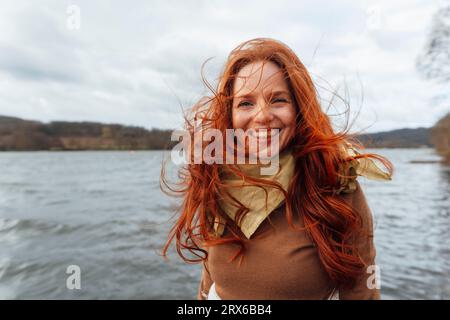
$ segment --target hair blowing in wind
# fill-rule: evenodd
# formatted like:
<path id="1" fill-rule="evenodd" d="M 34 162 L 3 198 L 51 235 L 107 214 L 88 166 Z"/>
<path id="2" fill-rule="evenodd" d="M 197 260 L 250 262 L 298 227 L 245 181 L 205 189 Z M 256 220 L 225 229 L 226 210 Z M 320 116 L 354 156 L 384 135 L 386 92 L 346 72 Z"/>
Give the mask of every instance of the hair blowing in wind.
<path id="1" fill-rule="evenodd" d="M 191 163 L 180 167 L 178 174 L 179 181 L 170 184 L 166 178 L 164 164 L 161 173 L 161 188 L 165 193 L 183 198 L 176 215 L 176 221 L 170 231 L 162 253 L 165 257 L 171 243 L 175 240 L 176 250 L 183 260 L 189 263 L 197 263 L 207 258 L 206 247 L 228 243 L 239 244 L 236 253 L 230 260 L 231 264 L 238 257 L 244 258 L 245 244 L 248 240 L 236 225 L 219 206 L 219 199 L 226 199 L 236 204 L 237 209 L 236 218 L 238 222 L 248 212 L 247 208 L 229 194 L 220 179 L 220 167 L 225 166 L 251 183 L 280 189 L 285 195 L 285 212 L 288 223 L 294 228 L 293 215 L 302 215 L 305 226 L 305 230 L 314 242 L 320 259 L 331 280 L 338 286 L 351 286 L 359 275 L 365 272 L 365 265 L 358 253 L 358 249 L 353 240 L 364 232 L 360 215 L 340 197 L 333 192 L 340 187 L 342 177 L 350 176 L 348 171 L 343 175 L 340 169 L 344 163 L 357 158 L 373 158 L 381 162 L 392 175 L 393 166 L 385 157 L 371 153 L 361 153 L 354 157 L 349 157 L 342 153 L 342 147 L 349 143 L 361 150 L 364 149 L 356 138 L 356 134 L 349 134 L 349 126 L 338 132 L 334 132 L 329 116 L 322 110 L 314 84 L 307 70 L 297 56 L 288 46 L 276 40 L 264 38 L 258 38 L 244 42 L 231 51 L 218 81 L 217 88 L 213 88 L 203 77 L 203 80 L 211 92 L 211 96 L 200 100 L 193 109 L 193 117 L 185 116 L 186 128 L 192 133 L 194 129 L 193 119 L 201 119 L 203 127 L 219 129 L 225 136 L 225 130 L 233 127 L 231 119 L 231 109 L 234 96 L 233 85 L 239 71 L 249 63 L 260 61 L 269 61 L 275 63 L 282 71 L 292 95 L 296 110 L 294 134 L 289 142 L 295 161 L 295 172 L 287 192 L 276 182 L 246 176 L 232 164 L 197 164 Z M 230 231 L 229 235 L 217 238 L 211 233 L 213 217 L 220 217 L 225 220 Z"/>

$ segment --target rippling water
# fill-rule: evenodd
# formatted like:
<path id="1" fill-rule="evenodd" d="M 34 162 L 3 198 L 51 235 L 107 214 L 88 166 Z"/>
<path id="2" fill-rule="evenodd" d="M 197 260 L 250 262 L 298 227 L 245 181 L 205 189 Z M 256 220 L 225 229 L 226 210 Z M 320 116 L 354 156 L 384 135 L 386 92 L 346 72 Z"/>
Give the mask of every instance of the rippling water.
<path id="1" fill-rule="evenodd" d="M 185 265 L 173 252 L 167 262 L 157 255 L 166 238 L 169 225 L 168 220 L 174 212 L 173 200 L 168 199 L 159 189 L 159 177 L 163 151 L 140 152 L 14 152 L 0 153 L 0 271 L 0 298 L 5 299 L 191 299 L 195 298 L 198 285 L 200 265 Z M 379 149 L 374 151 L 389 157 L 397 168 L 392 182 L 374 182 L 359 178 L 375 218 L 376 228 L 377 261 L 381 268 L 382 295 L 384 299 L 450 299 L 450 168 L 437 163 L 411 164 L 410 160 L 437 159 L 432 149 Z M 78 265 L 81 270 L 81 290 L 69 290 L 66 286 L 66 270 L 69 265 Z"/>

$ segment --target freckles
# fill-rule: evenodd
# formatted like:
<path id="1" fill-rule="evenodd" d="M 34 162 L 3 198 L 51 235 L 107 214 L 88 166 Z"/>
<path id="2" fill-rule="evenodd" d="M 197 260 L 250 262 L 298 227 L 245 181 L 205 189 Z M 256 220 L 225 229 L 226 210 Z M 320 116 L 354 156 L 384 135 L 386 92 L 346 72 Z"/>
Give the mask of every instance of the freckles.
<path id="1" fill-rule="evenodd" d="M 287 109 L 286 116 L 286 123 L 290 125 L 294 124 L 295 123 L 296 113 L 296 109 L 291 104 L 290 108 Z"/>
<path id="2" fill-rule="evenodd" d="M 284 108 L 284 109 L 279 111 L 277 115 L 284 125 L 291 125 L 294 123 L 295 119 L 295 114 L 291 108 Z"/>
<path id="3" fill-rule="evenodd" d="M 232 113 L 232 124 L 233 128 L 241 128 L 243 124 L 244 121 L 243 120 L 242 114 L 237 110 L 233 108 Z"/>
<path id="4" fill-rule="evenodd" d="M 232 124 L 234 128 L 244 128 L 251 122 L 254 117 L 253 113 L 243 110 L 238 109 L 240 108 L 233 108 L 232 113 Z"/>

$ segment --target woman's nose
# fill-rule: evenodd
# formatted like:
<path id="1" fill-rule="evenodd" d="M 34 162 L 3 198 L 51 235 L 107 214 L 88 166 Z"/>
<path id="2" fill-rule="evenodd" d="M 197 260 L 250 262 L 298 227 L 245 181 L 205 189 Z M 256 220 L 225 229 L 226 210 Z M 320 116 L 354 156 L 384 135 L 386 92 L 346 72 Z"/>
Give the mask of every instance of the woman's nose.
<path id="1" fill-rule="evenodd" d="M 273 116 L 271 112 L 270 107 L 267 103 L 259 103 L 258 106 L 256 115 L 254 117 L 254 121 L 260 123 L 266 123 L 270 122 L 273 118 Z"/>

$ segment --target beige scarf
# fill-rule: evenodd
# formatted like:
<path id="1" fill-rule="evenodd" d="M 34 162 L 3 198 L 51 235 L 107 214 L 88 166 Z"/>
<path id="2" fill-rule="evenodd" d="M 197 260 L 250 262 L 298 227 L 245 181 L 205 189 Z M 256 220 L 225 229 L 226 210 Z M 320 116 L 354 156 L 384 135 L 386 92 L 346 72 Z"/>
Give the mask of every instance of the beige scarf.
<path id="1" fill-rule="evenodd" d="M 270 186 L 262 186 L 267 192 L 267 203 L 266 200 L 266 194 L 263 189 L 243 180 L 239 177 L 229 170 L 224 169 L 222 172 L 222 182 L 227 185 L 227 190 L 232 196 L 240 201 L 250 211 L 241 219 L 239 227 L 245 236 L 250 239 L 261 223 L 277 208 L 282 205 L 285 199 L 283 193 L 277 188 Z M 295 160 L 290 149 L 288 149 L 279 154 L 279 167 L 277 172 L 272 175 L 261 175 L 260 170 L 262 165 L 250 164 L 245 164 L 237 165 L 242 172 L 249 176 L 278 182 L 282 186 L 285 191 L 287 191 L 295 169 Z M 363 176 L 373 180 L 391 180 L 391 176 L 379 169 L 371 159 L 362 158 L 347 162 L 343 165 L 342 170 L 349 170 L 344 166 L 349 166 L 352 178 L 348 179 L 341 179 L 341 188 L 335 191 L 336 195 L 342 192 L 347 193 L 357 190 L 355 180 L 358 175 Z M 219 200 L 219 205 L 230 218 L 235 222 L 236 211 L 239 209 L 229 200 Z M 221 236 L 224 230 L 225 222 L 223 218 L 215 218 L 213 225 L 216 236 Z M 359 153 L 349 144 L 342 150 L 346 151 L 348 156 L 353 156 Z"/>
<path id="2" fill-rule="evenodd" d="M 227 185 L 227 190 L 232 196 L 240 201 L 249 211 L 241 221 L 240 228 L 244 235 L 249 239 L 259 226 L 270 213 L 281 205 L 285 199 L 283 194 L 278 188 L 270 186 L 262 186 L 267 192 L 267 203 L 265 191 L 261 188 L 243 180 L 232 172 L 223 170 L 222 182 Z M 279 154 L 279 164 L 277 172 L 272 175 L 261 175 L 260 169 L 263 165 L 249 164 L 245 164 L 237 165 L 242 172 L 250 177 L 278 182 L 287 192 L 289 184 L 294 173 L 295 163 L 292 153 L 288 150 Z M 229 201 L 220 200 L 219 203 L 221 207 L 234 222 L 237 208 L 237 207 Z M 224 225 L 217 222 L 215 225 L 216 232 L 222 234 Z"/>

